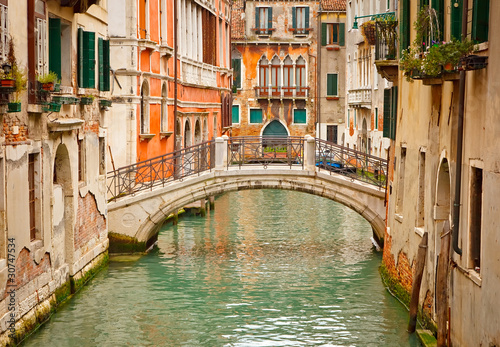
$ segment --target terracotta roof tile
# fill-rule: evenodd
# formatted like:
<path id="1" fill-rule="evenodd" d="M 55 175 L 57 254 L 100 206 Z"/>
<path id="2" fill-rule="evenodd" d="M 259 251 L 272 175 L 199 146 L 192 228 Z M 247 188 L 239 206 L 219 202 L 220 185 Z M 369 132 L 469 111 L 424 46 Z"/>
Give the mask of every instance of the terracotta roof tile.
<path id="1" fill-rule="evenodd" d="M 346 11 L 346 0 L 321 0 L 321 4 L 322 10 L 329 11 Z"/>

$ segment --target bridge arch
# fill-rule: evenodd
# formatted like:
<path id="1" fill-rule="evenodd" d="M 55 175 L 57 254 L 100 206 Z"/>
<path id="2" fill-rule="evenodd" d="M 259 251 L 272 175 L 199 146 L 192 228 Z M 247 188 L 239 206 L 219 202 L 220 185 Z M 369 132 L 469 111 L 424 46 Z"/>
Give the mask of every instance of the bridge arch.
<path id="1" fill-rule="evenodd" d="M 195 177 L 191 177 L 179 182 L 175 182 L 149 192 L 142 193 L 130 198 L 108 205 L 110 216 L 109 231 L 123 233 L 139 242 L 147 242 L 155 238 L 166 218 L 188 204 L 227 192 L 252 189 L 276 189 L 298 191 L 315 195 L 330 199 L 351 208 L 362 216 L 371 224 L 375 237 L 382 243 L 385 229 L 385 222 L 384 191 L 375 187 L 354 182 L 347 178 L 320 172 L 303 170 L 275 169 L 262 169 L 258 172 L 254 169 L 207 172 Z"/>

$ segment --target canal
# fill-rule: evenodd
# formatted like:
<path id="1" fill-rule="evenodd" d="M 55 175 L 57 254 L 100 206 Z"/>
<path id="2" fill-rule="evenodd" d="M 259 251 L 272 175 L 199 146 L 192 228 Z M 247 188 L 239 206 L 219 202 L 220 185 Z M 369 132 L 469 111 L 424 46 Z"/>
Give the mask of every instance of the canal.
<path id="1" fill-rule="evenodd" d="M 377 272 L 382 255 L 372 247 L 370 226 L 364 219 L 351 210 L 332 201 L 303 193 L 271 190 L 252 190 L 225 194 L 216 200 L 216 209 L 205 217 L 189 216 L 182 218 L 177 226 L 165 226 L 160 233 L 156 250 L 141 258 L 117 258 L 66 304 L 38 331 L 26 342 L 25 346 L 409 346 L 418 346 L 414 336 L 409 337 L 405 330 L 409 313 L 385 289 Z"/>

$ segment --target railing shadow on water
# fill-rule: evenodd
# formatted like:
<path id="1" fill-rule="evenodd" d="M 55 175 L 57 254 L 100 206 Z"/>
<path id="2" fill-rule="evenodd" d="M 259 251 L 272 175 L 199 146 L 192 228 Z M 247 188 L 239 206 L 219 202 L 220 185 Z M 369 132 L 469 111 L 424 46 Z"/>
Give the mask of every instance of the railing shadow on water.
<path id="1" fill-rule="evenodd" d="M 374 156 L 323 140 L 316 139 L 316 149 L 315 153 L 316 159 L 315 161 L 319 171 L 326 170 L 330 172 L 330 174 L 335 173 L 349 177 L 353 180 L 357 180 L 375 185 L 381 188 L 385 188 L 387 180 L 387 160 Z"/>
<path id="2" fill-rule="evenodd" d="M 189 176 L 198 175 L 215 167 L 216 143 L 212 140 L 159 156 L 114 170 L 107 174 L 107 180 L 108 202 L 121 197 L 152 189 Z M 247 136 L 227 138 L 227 157 L 223 159 L 225 168 L 248 166 L 261 167 L 266 169 L 270 166 L 283 166 L 304 168 L 305 138 L 296 136 L 278 137 Z M 375 185 L 381 188 L 385 188 L 387 175 L 387 160 L 319 139 L 316 139 L 314 149 L 315 165 L 319 171 L 324 170 L 346 176 L 353 180 L 357 180 Z"/>
<path id="3" fill-rule="evenodd" d="M 181 180 L 186 177 L 194 175 L 214 168 L 215 164 L 215 142 L 212 140 L 162 155 L 108 172 L 107 177 L 107 183 L 108 201 L 124 196 L 147 190 L 151 190 L 155 187 L 164 185 L 175 180 Z"/>

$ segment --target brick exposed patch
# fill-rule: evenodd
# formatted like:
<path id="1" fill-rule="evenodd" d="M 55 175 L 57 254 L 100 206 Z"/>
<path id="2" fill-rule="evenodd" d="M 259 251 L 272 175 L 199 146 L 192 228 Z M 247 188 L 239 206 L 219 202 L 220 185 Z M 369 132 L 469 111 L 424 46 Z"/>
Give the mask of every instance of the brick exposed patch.
<path id="1" fill-rule="evenodd" d="M 106 226 L 106 222 L 105 217 L 101 215 L 97 207 L 94 195 L 89 193 L 84 197 L 79 197 L 78 202 L 78 208 L 74 239 L 74 244 L 75 250 L 84 247 L 93 237 L 99 237 L 102 230 L 105 230 Z"/>
<path id="2" fill-rule="evenodd" d="M 392 243 L 392 237 L 386 233 L 384 243 L 383 257 L 383 261 L 389 272 L 391 276 L 398 280 L 399 283 L 409 292 L 411 292 L 413 277 L 414 269 L 410 264 L 409 260 L 407 256 L 404 252 L 400 252 L 398 256 L 397 263 L 391 253 Z"/>
<path id="3" fill-rule="evenodd" d="M 16 261 L 16 288 L 20 288 L 42 274 L 51 271 L 50 267 L 51 265 L 50 256 L 47 252 L 41 260 L 39 264 L 36 264 L 32 258 L 30 252 L 27 248 L 23 248 L 20 253 Z M 4 298 L 5 298 L 7 293 L 5 293 Z"/>
<path id="4" fill-rule="evenodd" d="M 3 132 L 5 135 L 5 142 L 10 143 L 23 142 L 27 140 L 28 134 L 28 129 L 27 125 L 20 121 L 17 116 L 4 116 L 3 125 Z M 18 126 L 18 133 L 14 135 L 14 126 Z"/>

